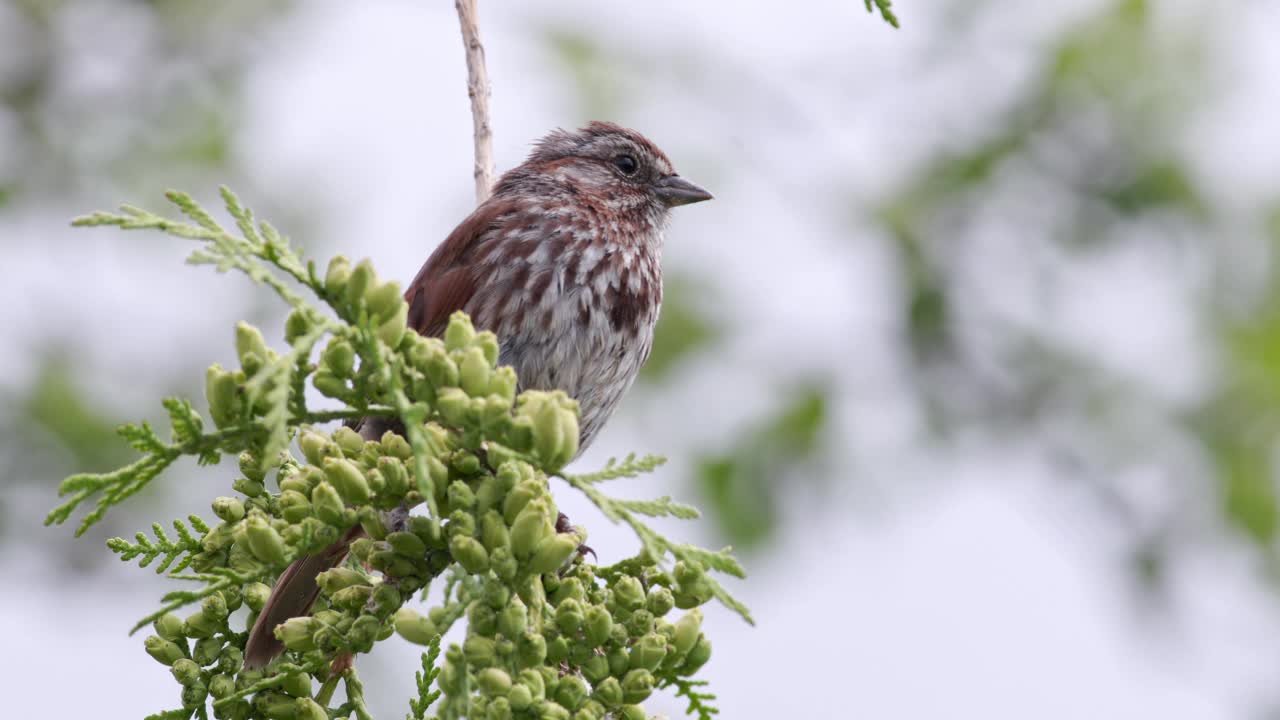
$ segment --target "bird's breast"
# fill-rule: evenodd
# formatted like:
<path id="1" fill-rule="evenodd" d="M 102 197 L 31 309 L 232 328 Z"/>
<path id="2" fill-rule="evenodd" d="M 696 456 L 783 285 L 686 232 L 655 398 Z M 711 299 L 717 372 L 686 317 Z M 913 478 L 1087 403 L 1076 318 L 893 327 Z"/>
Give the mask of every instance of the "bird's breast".
<path id="1" fill-rule="evenodd" d="M 488 315 L 502 343 L 501 362 L 515 367 L 522 389 L 563 390 L 580 403 L 583 448 L 589 443 L 634 381 L 650 352 L 661 299 L 661 261 L 651 249 L 628 247 L 605 248 L 598 243 L 584 243 L 578 247 L 570 246 L 558 257 L 528 268 L 524 290 L 507 299 L 501 311 L 491 302 Z"/>

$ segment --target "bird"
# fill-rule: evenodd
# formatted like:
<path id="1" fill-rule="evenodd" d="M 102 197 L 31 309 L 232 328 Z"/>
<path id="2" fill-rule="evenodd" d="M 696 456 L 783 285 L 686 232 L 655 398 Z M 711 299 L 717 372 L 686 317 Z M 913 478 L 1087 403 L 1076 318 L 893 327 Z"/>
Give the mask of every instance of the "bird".
<path id="1" fill-rule="evenodd" d="M 491 194 L 434 249 L 404 293 L 410 328 L 427 337 L 442 335 L 454 311 L 465 311 L 478 329 L 494 331 L 500 342 L 499 362 L 515 369 L 519 390 L 562 390 L 579 403 L 579 454 L 588 447 L 615 410 L 649 356 L 662 299 L 661 256 L 672 208 L 713 199 L 709 192 L 678 174 L 666 154 L 640 132 L 609 122 L 594 121 L 575 131 L 556 129 L 536 142 L 526 160 L 499 178 Z M 295 561 L 282 573 L 251 630 L 243 658 L 246 668 L 261 668 L 284 651 L 273 629 L 290 618 L 307 614 L 318 593 L 316 575 L 341 563 L 361 530 L 358 525 L 330 547 Z M 358 430 L 368 440 L 396 427 L 370 418 Z"/>

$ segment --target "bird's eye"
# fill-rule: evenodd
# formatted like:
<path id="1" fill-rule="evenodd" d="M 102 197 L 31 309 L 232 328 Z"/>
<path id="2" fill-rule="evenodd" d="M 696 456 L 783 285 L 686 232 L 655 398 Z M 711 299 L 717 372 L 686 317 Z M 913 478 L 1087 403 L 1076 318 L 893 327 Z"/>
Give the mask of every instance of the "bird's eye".
<path id="1" fill-rule="evenodd" d="M 638 164 L 636 160 L 632 155 L 626 154 L 622 154 L 615 157 L 613 160 L 614 165 L 625 175 L 633 175 L 638 169 Z"/>

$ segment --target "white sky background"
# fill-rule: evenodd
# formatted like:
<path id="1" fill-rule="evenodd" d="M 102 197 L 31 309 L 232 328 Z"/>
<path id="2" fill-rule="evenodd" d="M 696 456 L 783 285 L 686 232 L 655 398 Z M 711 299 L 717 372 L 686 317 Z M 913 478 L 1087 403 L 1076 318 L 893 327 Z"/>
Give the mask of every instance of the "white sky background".
<path id="1" fill-rule="evenodd" d="M 849 225 L 839 205 L 878 197 L 933 148 L 975 136 L 1030 75 L 1042 45 L 1101 3 L 1001 3 L 971 28 L 972 49 L 939 68 L 930 55 L 951 30 L 939 3 L 899 2 L 904 29 L 894 33 L 852 0 L 808 1 L 803 8 L 737 2 L 503 3 L 483 2 L 499 170 L 519 162 L 530 141 L 552 127 L 585 121 L 530 25 L 578 21 L 626 51 L 702 64 L 685 84 L 631 79 L 621 121 L 655 138 L 684 173 L 717 193 L 715 202 L 678 210 L 667 243 L 667 263 L 711 279 L 730 314 L 732 364 L 687 367 L 669 390 L 634 401 L 580 464 L 584 468 L 629 450 L 663 452 L 675 460 L 655 478 L 618 486 L 635 495 L 680 491 L 681 449 L 729 437 L 739 420 L 772 405 L 761 378 L 781 364 L 841 371 L 835 433 L 847 453 L 850 480 L 788 510 L 779 549 L 748 561 L 751 579 L 737 586 L 758 616 L 754 630 L 715 606 L 707 614 L 715 655 L 705 671 L 726 718 L 1146 718 L 1202 720 L 1245 717 L 1269 700 L 1280 662 L 1280 605 L 1233 548 L 1205 546 L 1175 570 L 1170 607 L 1153 609 L 1134 601 L 1122 543 L 1085 493 L 1063 482 L 1038 449 L 962 442 L 953 450 L 922 454 L 914 434 L 918 421 L 895 350 L 894 282 L 882 239 Z M 253 70 L 237 151 L 265 185 L 327 208 L 315 246 L 368 255 L 383 272 L 407 280 L 472 203 L 470 131 L 461 46 L 451 2 L 312 3 L 262 35 L 262 60 Z M 14 717 L 137 717 L 176 705 L 179 687 L 124 632 L 162 587 L 149 573 L 121 568 L 68 589 L 0 583 L 0 677 L 27 690 L 6 697 Z M 104 335 L 93 361 L 117 368 L 137 361 L 128 345 L 184 323 L 198 302 L 205 325 L 190 327 L 171 358 L 198 376 L 214 351 L 229 354 L 230 323 L 241 314 L 246 286 L 177 264 L 182 248 L 135 258 L 127 248 L 153 239 L 108 235 L 76 243 L 10 244 L 5 253 L 21 280 L 0 287 L 4 307 L 46 307 Z M 1212 57 L 1226 79 L 1187 139 L 1187 150 L 1209 191 L 1247 209 L 1280 188 L 1278 5 L 1252 1 L 1214 16 Z M 1145 258 L 1115 257 L 1078 279 L 1060 311 L 1066 334 L 1121 371 L 1151 372 L 1155 390 L 1177 396 L 1196 383 L 1201 368 L 1175 279 L 1151 273 Z M 411 648 L 389 641 L 368 660 L 367 680 L 379 717 L 400 717 L 418 660 Z M 562 488 L 557 498 L 572 518 L 587 525 L 604 562 L 632 551 L 632 540 Z M 13 220 L 1 231 L 40 237 L 76 208 L 56 207 Z M 41 314 L 0 324 L 0 345 L 24 347 L 43 330 Z M 11 552 L 0 557 L 5 577 L 46 577 Z M 162 513 L 206 512 L 207 484 Z M 180 296 L 187 287 L 218 288 L 224 309 Z M 1174 25 L 1195 14 L 1193 2 L 1155 3 Z M 99 287 L 91 307 L 59 291 L 67 284 Z M 90 669 L 76 694 L 56 686 L 70 669 Z M 12 355 L 2 364 L 20 378 L 33 370 Z M 123 697 L 115 686 L 123 676 L 137 692 Z M 680 707 L 659 701 L 650 706 L 677 717 Z M 174 301 L 147 303 L 158 286 Z M 694 391 L 709 401 L 672 405 Z"/>

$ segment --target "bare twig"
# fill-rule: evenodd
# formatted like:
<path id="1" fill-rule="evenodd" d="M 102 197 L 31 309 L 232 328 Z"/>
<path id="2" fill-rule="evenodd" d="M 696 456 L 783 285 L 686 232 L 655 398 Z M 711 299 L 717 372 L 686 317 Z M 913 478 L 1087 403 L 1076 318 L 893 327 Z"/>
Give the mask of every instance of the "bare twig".
<path id="1" fill-rule="evenodd" d="M 465 49 L 468 74 L 468 93 L 470 97 L 474 131 L 474 173 L 477 205 L 489 197 L 493 182 L 494 168 L 489 110 L 488 103 L 491 92 L 486 67 L 484 49 L 479 37 L 476 0 L 455 0 Z"/>

